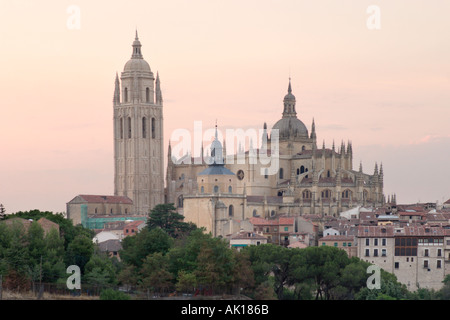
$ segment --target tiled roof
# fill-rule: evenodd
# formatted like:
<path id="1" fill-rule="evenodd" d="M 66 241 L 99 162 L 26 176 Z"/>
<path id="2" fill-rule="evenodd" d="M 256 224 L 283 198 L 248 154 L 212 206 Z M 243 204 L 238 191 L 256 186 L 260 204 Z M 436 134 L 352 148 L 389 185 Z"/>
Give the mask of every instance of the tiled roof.
<path id="1" fill-rule="evenodd" d="M 424 216 L 427 214 L 424 212 L 397 212 L 398 215 L 403 216 Z"/>
<path id="2" fill-rule="evenodd" d="M 124 227 L 128 228 L 132 227 L 136 227 L 145 222 L 141 220 L 137 220 L 132 222 L 126 223 Z"/>
<path id="3" fill-rule="evenodd" d="M 133 204 L 132 200 L 129 198 L 125 196 L 97 195 L 78 195 L 88 203 L 103 203 L 116 204 L 120 203 L 125 204 Z"/>
<path id="4" fill-rule="evenodd" d="M 293 225 L 294 223 L 294 218 L 292 217 L 280 217 L 277 221 L 276 219 L 272 220 L 268 220 L 263 218 L 255 217 L 253 217 L 248 220 L 254 225 Z"/>
<path id="5" fill-rule="evenodd" d="M 121 246 L 120 240 L 114 239 L 109 239 L 111 240 L 107 240 L 98 244 L 100 251 L 104 252 L 106 251 L 111 252 L 118 251 L 122 249 L 122 244 Z"/>
<path id="6" fill-rule="evenodd" d="M 357 235 L 360 237 L 384 237 L 407 236 L 444 236 L 446 233 L 446 229 L 439 227 L 434 227 L 418 225 L 412 226 L 405 226 L 400 228 L 393 226 L 359 226 Z"/>

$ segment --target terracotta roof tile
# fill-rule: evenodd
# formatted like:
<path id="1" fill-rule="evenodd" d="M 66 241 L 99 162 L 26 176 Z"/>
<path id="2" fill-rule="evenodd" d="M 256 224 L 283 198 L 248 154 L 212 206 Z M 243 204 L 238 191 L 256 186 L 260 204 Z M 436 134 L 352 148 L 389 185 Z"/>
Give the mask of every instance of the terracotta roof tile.
<path id="1" fill-rule="evenodd" d="M 125 196 L 97 195 L 78 195 L 88 203 L 104 203 L 115 204 L 120 203 L 127 204 L 131 204 L 133 203 L 131 199 Z"/>

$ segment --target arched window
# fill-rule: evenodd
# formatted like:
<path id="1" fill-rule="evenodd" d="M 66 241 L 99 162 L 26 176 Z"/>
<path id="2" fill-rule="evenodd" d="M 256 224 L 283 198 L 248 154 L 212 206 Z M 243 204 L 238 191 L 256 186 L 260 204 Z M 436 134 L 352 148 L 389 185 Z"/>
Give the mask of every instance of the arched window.
<path id="1" fill-rule="evenodd" d="M 264 178 L 267 179 L 268 179 L 268 170 L 266 167 L 265 172 Z"/>
<path id="2" fill-rule="evenodd" d="M 279 171 L 279 179 L 283 179 L 284 177 L 284 172 L 283 168 L 280 168 Z"/>
<path id="3" fill-rule="evenodd" d="M 228 209 L 228 214 L 231 218 L 234 214 L 234 209 L 233 205 L 230 205 Z"/>
<path id="4" fill-rule="evenodd" d="M 253 211 L 253 217 L 257 216 L 257 211 L 255 208 Z"/>
<path id="5" fill-rule="evenodd" d="M 305 167 L 302 165 L 300 168 L 300 174 L 303 174 L 305 171 Z"/>
<path id="6" fill-rule="evenodd" d="M 218 193 L 219 191 L 219 186 L 215 185 L 217 186 L 214 186 L 214 190 L 213 188 L 214 192 L 214 193 Z"/>
<path id="7" fill-rule="evenodd" d="M 321 192 L 322 198 L 327 199 L 329 199 L 331 196 L 331 190 L 327 190 L 329 189 L 325 190 L 324 190 Z"/>
<path id="8" fill-rule="evenodd" d="M 352 195 L 351 190 L 346 189 L 346 191 L 345 189 L 342 193 L 342 198 L 345 199 L 349 199 L 351 196 Z"/>
<path id="9" fill-rule="evenodd" d="M 178 208 L 182 208 L 183 206 L 183 197 L 181 194 L 178 198 Z"/>
<path id="10" fill-rule="evenodd" d="M 128 138 L 131 138 L 132 129 L 131 126 L 131 117 L 128 117 Z"/>
<path id="11" fill-rule="evenodd" d="M 120 130 L 119 136 L 120 134 L 120 139 L 123 139 L 123 118 L 120 118 L 119 123 L 120 123 L 119 128 L 120 126 L 119 130 Z"/>
<path id="12" fill-rule="evenodd" d="M 232 193 L 232 186 L 229 186 L 228 189 L 228 193 Z"/>
<path id="13" fill-rule="evenodd" d="M 124 102 L 128 102 L 128 89 L 129 88 L 125 87 L 124 92 Z"/>
<path id="14" fill-rule="evenodd" d="M 330 170 L 327 170 L 327 176 L 329 179 L 330 175 Z"/>
<path id="15" fill-rule="evenodd" d="M 203 195 L 204 191 L 204 186 L 201 186 L 201 192 Z"/>
<path id="16" fill-rule="evenodd" d="M 146 101 L 147 103 L 150 102 L 150 90 L 147 86 L 146 91 Z"/>
<path id="17" fill-rule="evenodd" d="M 151 126 L 152 138 L 154 139 L 156 135 L 155 120 L 155 118 L 152 118 L 151 122 Z"/>
<path id="18" fill-rule="evenodd" d="M 304 190 L 302 193 L 303 200 L 304 199 L 311 199 L 311 192 L 308 190 Z"/>
<path id="19" fill-rule="evenodd" d="M 146 117 L 143 117 L 142 120 L 142 137 L 145 138 L 147 137 L 147 124 Z"/>
<path id="20" fill-rule="evenodd" d="M 273 209 L 270 214 L 271 217 L 273 217 L 277 214 L 276 213 Z"/>

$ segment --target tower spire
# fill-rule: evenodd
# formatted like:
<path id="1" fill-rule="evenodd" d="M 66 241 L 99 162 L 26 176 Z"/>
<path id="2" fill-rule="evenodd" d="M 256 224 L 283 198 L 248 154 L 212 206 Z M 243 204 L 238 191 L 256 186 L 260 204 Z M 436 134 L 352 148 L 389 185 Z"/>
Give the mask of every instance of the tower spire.
<path id="1" fill-rule="evenodd" d="M 135 39 L 132 45 L 133 48 L 132 57 L 130 58 L 135 59 L 143 59 L 143 56 L 141 50 L 142 45 L 141 44 L 138 37 L 138 32 L 136 28 Z"/>
<path id="2" fill-rule="evenodd" d="M 118 74 L 116 71 L 115 86 L 113 102 L 116 105 L 120 104 L 120 86 Z"/>

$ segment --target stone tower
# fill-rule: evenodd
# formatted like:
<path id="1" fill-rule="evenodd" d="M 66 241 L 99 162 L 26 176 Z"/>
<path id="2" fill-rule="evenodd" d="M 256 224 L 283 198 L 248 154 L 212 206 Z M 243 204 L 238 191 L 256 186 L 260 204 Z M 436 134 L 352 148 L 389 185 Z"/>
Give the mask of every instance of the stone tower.
<path id="1" fill-rule="evenodd" d="M 164 169 L 163 146 L 163 105 L 159 75 L 155 77 L 149 65 L 143 58 L 140 41 L 136 30 L 136 36 L 132 46 L 132 57 L 125 65 L 120 77 L 116 74 L 114 97 L 113 101 L 114 111 L 114 158 L 115 164 L 114 195 L 127 196 L 133 200 L 135 214 L 147 215 L 155 205 L 164 203 Z"/>

